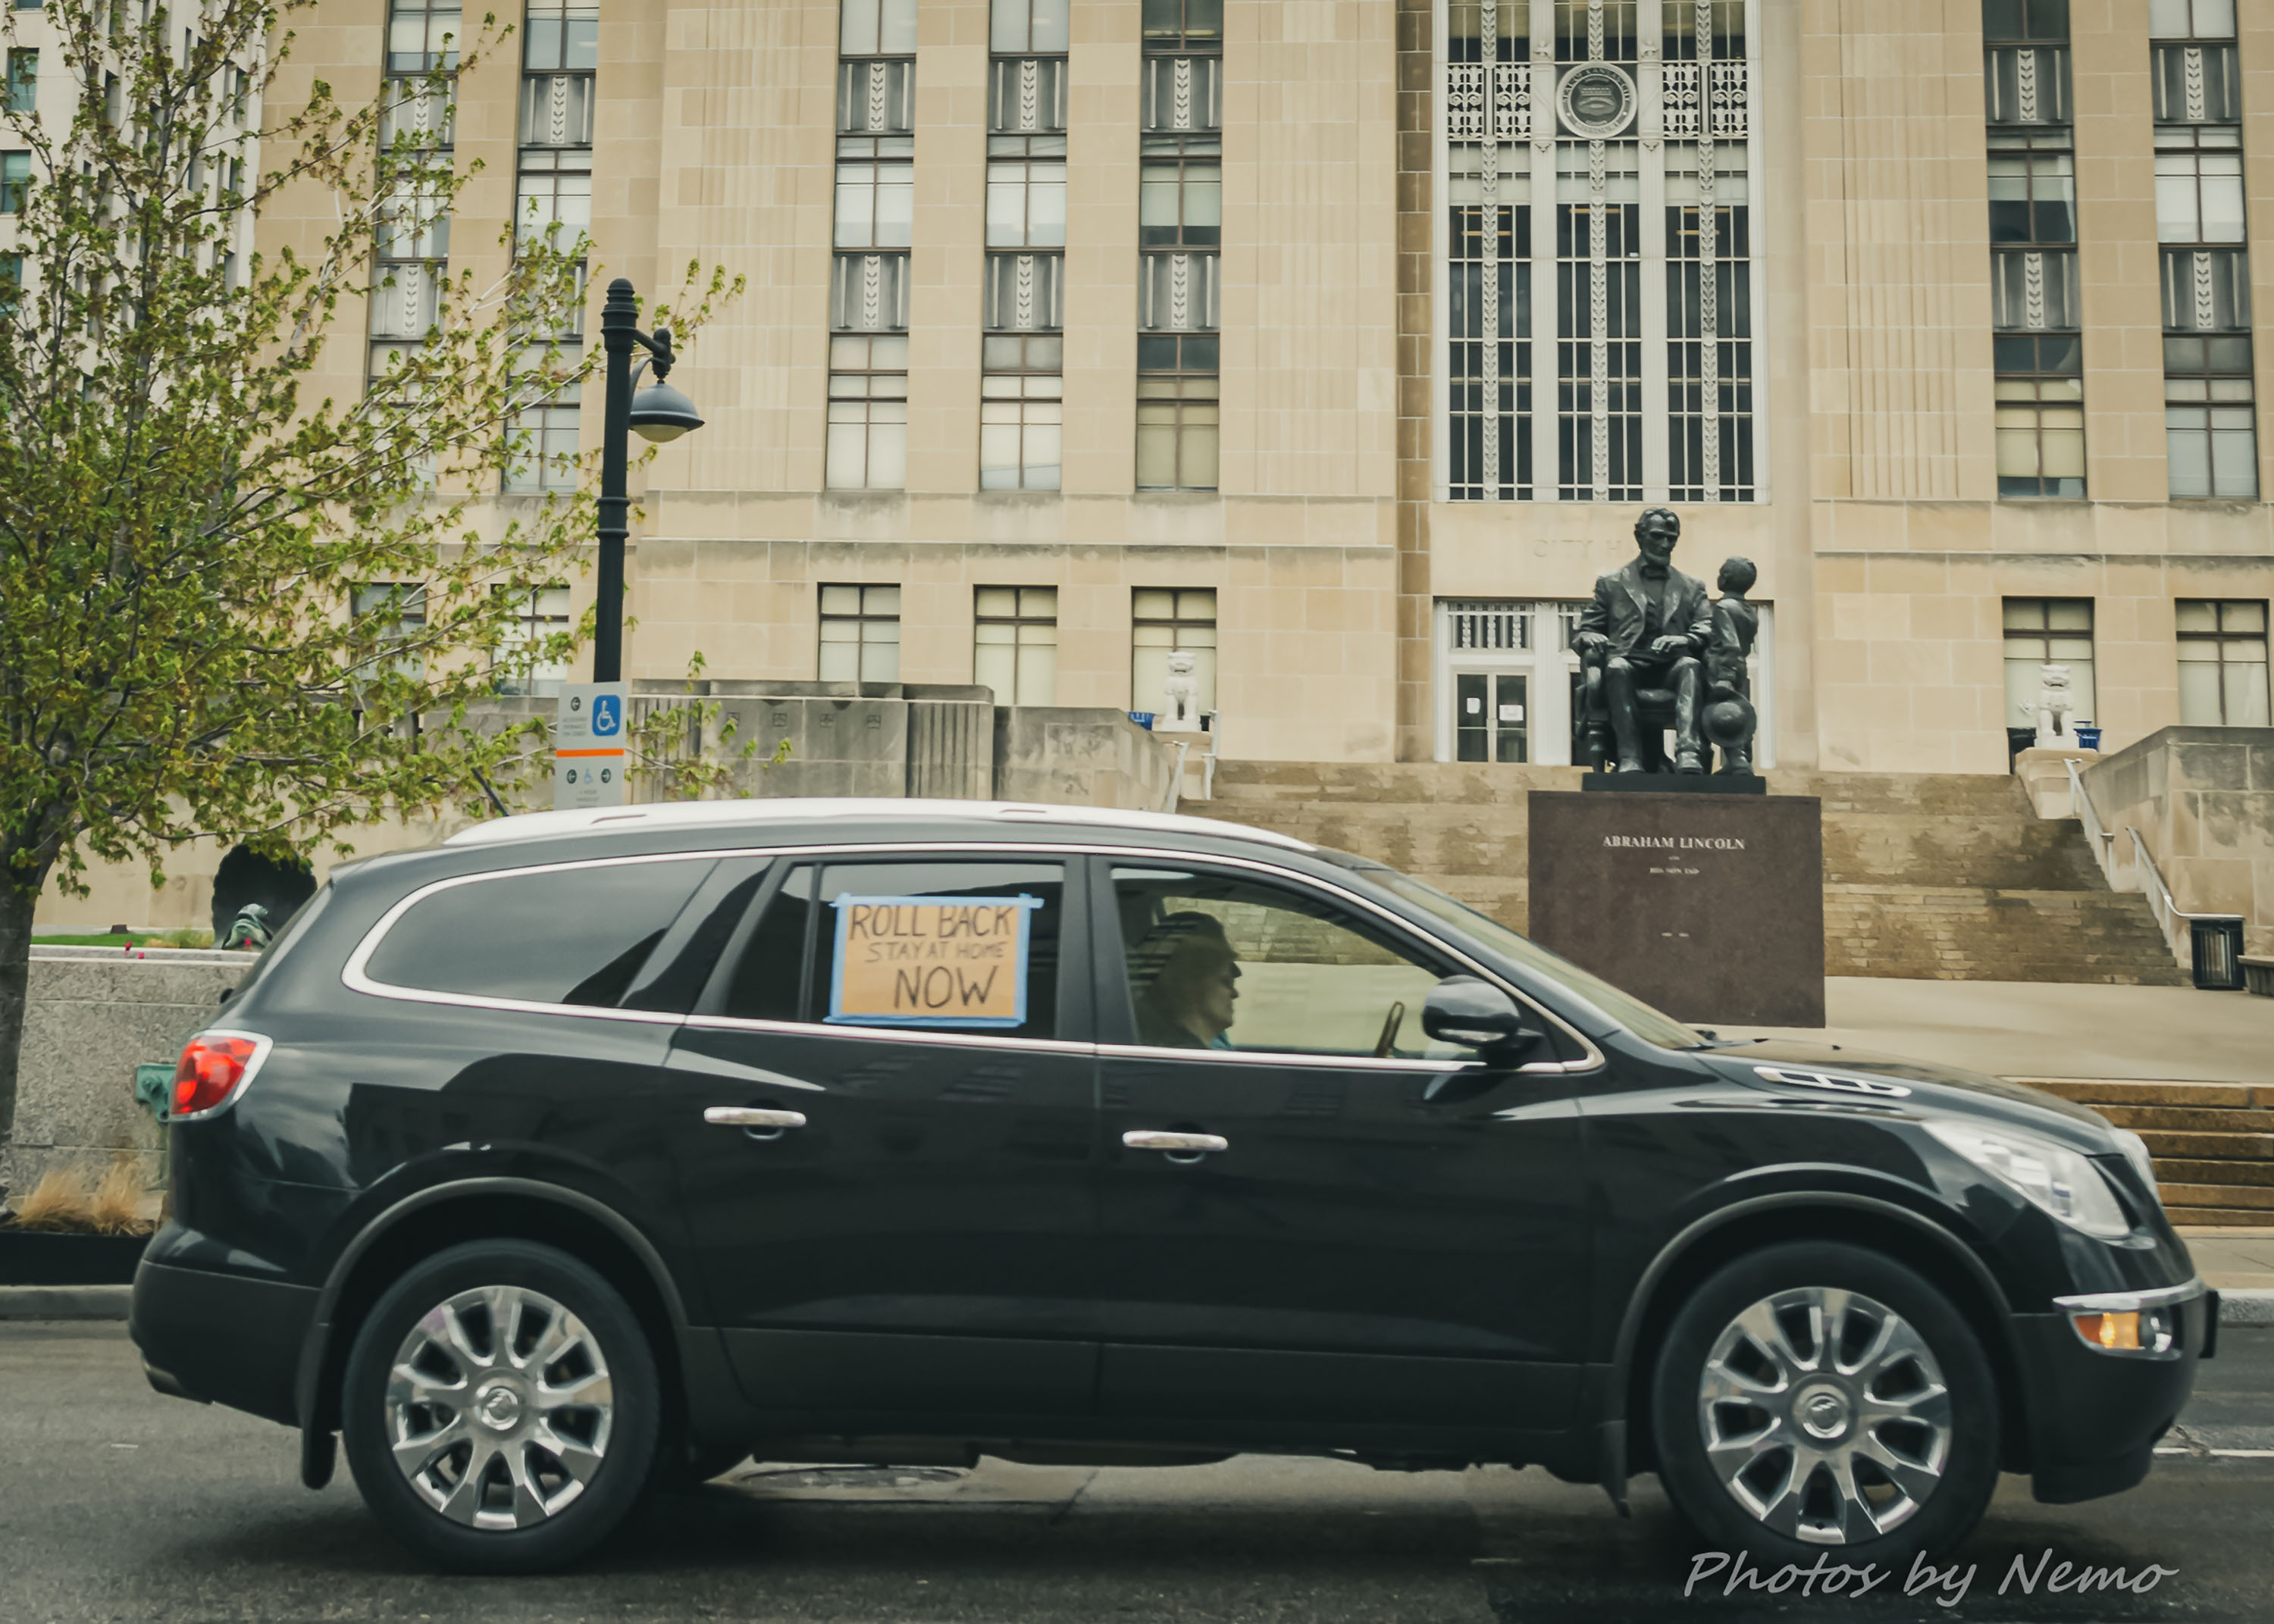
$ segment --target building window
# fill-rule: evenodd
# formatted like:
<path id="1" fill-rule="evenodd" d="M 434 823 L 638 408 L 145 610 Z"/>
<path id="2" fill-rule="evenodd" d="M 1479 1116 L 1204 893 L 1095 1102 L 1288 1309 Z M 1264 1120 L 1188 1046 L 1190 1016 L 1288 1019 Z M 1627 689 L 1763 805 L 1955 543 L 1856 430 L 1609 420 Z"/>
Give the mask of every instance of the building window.
<path id="1" fill-rule="evenodd" d="M 1069 26 L 1068 0 L 992 0 L 986 243 L 987 253 L 983 293 L 983 367 L 980 444 L 980 488 L 1057 490 L 1061 483 L 1064 256 L 1065 214 L 1065 58 Z"/>
<path id="2" fill-rule="evenodd" d="M 917 0 L 842 0 L 840 17 L 840 54 L 845 56 L 914 56 L 917 48 Z"/>
<path id="3" fill-rule="evenodd" d="M 2270 723 L 2268 605 L 2265 600 L 2180 599 L 2176 605 L 2180 716 L 2182 726 L 2269 726 Z"/>
<path id="4" fill-rule="evenodd" d="M 355 586 L 350 597 L 352 619 L 363 624 L 378 645 L 380 655 L 365 668 L 374 677 L 383 672 L 400 674 L 414 681 L 424 680 L 424 656 L 416 646 L 423 637 L 427 621 L 427 589 L 423 583 L 384 582 Z M 393 652 L 410 644 L 410 653 Z"/>
<path id="5" fill-rule="evenodd" d="M 905 485 L 907 432 L 907 376 L 908 342 L 906 336 L 838 335 L 832 337 L 825 479 L 830 489 L 901 490 Z"/>
<path id="6" fill-rule="evenodd" d="M 439 321 L 450 251 L 450 214 L 442 195 L 420 181 L 425 169 L 449 166 L 455 138 L 456 75 L 463 21 L 458 0 L 390 0 L 379 134 L 389 158 L 388 194 L 382 203 L 374 240 L 373 282 L 368 309 L 367 390 L 382 390 L 392 370 L 412 358 Z M 432 466 L 424 467 L 423 477 L 432 480 Z"/>
<path id="7" fill-rule="evenodd" d="M 528 0 L 524 19 L 516 222 L 516 243 L 574 252 L 588 237 L 591 217 L 592 120 L 598 49 L 599 8 L 593 0 Z M 508 492 L 574 490 L 578 474 L 579 406 L 575 389 L 566 389 L 521 411 L 516 426 L 523 444 L 503 484 Z M 581 349 L 581 311 L 553 342 L 574 351 Z"/>
<path id="8" fill-rule="evenodd" d="M 906 332 L 908 316 L 907 254 L 902 253 L 840 253 L 833 257 L 832 290 L 832 328 L 840 332 Z"/>
<path id="9" fill-rule="evenodd" d="M 503 488 L 508 494 L 574 491 L 577 485 L 580 416 L 576 402 L 558 399 L 522 410 L 516 417 L 516 455 L 505 475 Z"/>
<path id="10" fill-rule="evenodd" d="M 20 213 L 25 208 L 31 177 L 31 154 L 27 151 L 0 153 L 0 214 Z"/>
<path id="11" fill-rule="evenodd" d="M 900 587 L 825 584 L 820 588 L 820 626 L 819 680 L 835 681 L 892 682 L 900 680 Z"/>
<path id="12" fill-rule="evenodd" d="M 2068 8 L 2066 0 L 1984 0 L 1990 231 L 1992 259 L 1996 459 L 2000 498 L 2082 498 L 2086 492 L 2080 296 L 2077 274 L 2075 164 L 2073 148 Z"/>
<path id="13" fill-rule="evenodd" d="M 2086 494 L 2084 424 L 2077 338 L 2010 339 L 2001 335 L 1993 342 L 2000 367 L 1995 381 L 1995 451 L 2000 498 L 2082 498 Z M 2029 366 L 2041 367 L 2047 375 L 2031 377 L 2007 371 Z"/>
<path id="14" fill-rule="evenodd" d="M 1140 490 L 1216 490 L 1219 476 L 1219 381 L 1216 377 L 1141 376 L 1138 380 L 1136 467 L 1135 483 Z"/>
<path id="15" fill-rule="evenodd" d="M 916 0 L 842 0 L 833 236 L 829 395 L 825 483 L 831 489 L 901 490 L 906 485 L 907 330 L 909 317 L 909 247 L 912 238 Z"/>
<path id="16" fill-rule="evenodd" d="M 29 116 L 36 111 L 36 91 L 40 52 L 35 49 L 11 49 L 6 54 L 6 86 L 8 111 Z"/>
<path id="17" fill-rule="evenodd" d="M 1012 489 L 1058 490 L 1061 485 L 1062 340 L 1055 336 L 1028 338 L 990 335 L 982 341 L 986 370 L 983 379 L 980 440 L 980 484 L 983 490 Z"/>
<path id="18" fill-rule="evenodd" d="M 913 199 L 913 168 L 910 162 L 840 162 L 837 166 L 835 242 L 838 248 L 908 248 L 912 239 Z"/>
<path id="19" fill-rule="evenodd" d="M 1514 0 L 1451 0 L 1448 7 L 1445 116 L 1448 217 L 1447 316 L 1448 498 L 1456 500 L 1530 500 L 1532 492 L 1532 282 L 1529 148 L 1516 127 L 1517 105 L 1529 103 L 1529 5 Z"/>
<path id="20" fill-rule="evenodd" d="M 571 673 L 568 661 L 546 658 L 545 647 L 549 639 L 569 631 L 572 623 L 570 588 L 557 584 L 539 587 L 520 595 L 513 626 L 493 657 L 493 690 L 503 696 L 558 696 Z"/>
<path id="21" fill-rule="evenodd" d="M 1639 206 L 1632 201 L 1608 200 L 1600 205 L 1559 203 L 1556 209 L 1558 288 L 1558 487 L 1562 500 L 1640 500 L 1642 491 L 1642 372 Z M 1618 197 L 1633 198 L 1632 145 L 1618 145 L 1627 166 L 1619 175 Z M 1585 148 L 1563 147 L 1587 161 Z"/>
<path id="22" fill-rule="evenodd" d="M 979 587 L 975 592 L 974 683 L 991 688 L 998 704 L 1055 705 L 1056 660 L 1058 642 L 1058 589 L 1044 587 Z"/>
<path id="23" fill-rule="evenodd" d="M 1532 448 L 1527 430 L 1532 402 L 1528 361 L 1531 351 L 1530 209 L 1457 204 L 1450 210 L 1448 297 L 1449 425 L 1449 497 L 1456 500 L 1525 500 L 1531 495 Z M 1497 218 L 1497 229 L 1487 238 L 1487 220 Z"/>
<path id="24" fill-rule="evenodd" d="M 386 71 L 392 76 L 455 71 L 463 35 L 461 0 L 391 0 L 386 46 Z"/>
<path id="25" fill-rule="evenodd" d="M 1707 209 L 1698 204 L 1669 203 L 1666 211 L 1668 358 L 1668 494 L 1676 501 L 1748 501 L 1755 495 L 1751 309 L 1750 209 L 1741 201 Z M 1717 177 L 1716 196 L 1744 196 L 1743 175 Z M 1675 191 L 1675 174 L 1669 169 L 1668 192 Z"/>
<path id="26" fill-rule="evenodd" d="M 2233 0 L 2153 0 L 2150 31 L 2155 38 L 2156 193 L 2163 297 L 2168 490 L 2173 499 L 2251 500 L 2258 494 L 2254 374 L 2239 78 Z"/>
<path id="27" fill-rule="evenodd" d="M 2097 717 L 2094 674 L 2092 599 L 2087 598 L 2007 598 L 2003 600 L 2004 647 L 2007 726 L 2035 727 L 2044 665 L 2058 664 L 2069 668 L 2073 719 L 2088 724 Z"/>
<path id="28" fill-rule="evenodd" d="M 1189 652 L 1194 657 L 1195 710 L 1204 713 L 1216 709 L 1216 592 L 1212 589 L 1140 589 L 1133 594 L 1132 710 L 1158 711 L 1163 708 L 1171 652 Z"/>
<path id="29" fill-rule="evenodd" d="M 1143 127 L 1140 134 L 1138 314 L 1137 485 L 1141 489 L 1215 490 L 1219 479 L 1219 388 L 1222 229 L 1221 0 L 1147 0 L 1142 11 Z"/>

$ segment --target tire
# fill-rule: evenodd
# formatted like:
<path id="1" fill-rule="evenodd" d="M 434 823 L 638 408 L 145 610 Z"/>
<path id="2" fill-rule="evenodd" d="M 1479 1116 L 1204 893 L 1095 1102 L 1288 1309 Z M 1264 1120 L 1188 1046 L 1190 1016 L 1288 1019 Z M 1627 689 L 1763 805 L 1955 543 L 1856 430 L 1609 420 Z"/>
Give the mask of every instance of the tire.
<path id="1" fill-rule="evenodd" d="M 661 1410 L 659 1378 L 647 1338 L 622 1298 L 595 1270 L 561 1251 L 527 1242 L 495 1239 L 455 1246 L 414 1266 L 379 1301 L 359 1327 L 348 1360 L 343 1395 L 343 1432 L 349 1464 L 365 1502 L 386 1529 L 430 1564 L 458 1573 L 505 1574 L 554 1569 L 592 1550 L 635 1508 L 653 1473 Z M 397 1455 L 401 1439 L 429 1446 Z"/>
<path id="2" fill-rule="evenodd" d="M 1791 1243 L 1763 1249 L 1724 1266 L 1693 1293 L 1670 1325 L 1653 1380 L 1653 1422 L 1661 1480 L 1674 1505 L 1715 1550 L 1747 1550 L 1768 1568 L 1817 1560 L 1894 1567 L 1919 1552 L 1949 1549 L 1976 1527 L 1998 1483 L 2001 1433 L 1996 1380 L 1977 1339 L 1958 1310 L 1924 1276 L 1880 1253 L 1843 1243 Z"/>

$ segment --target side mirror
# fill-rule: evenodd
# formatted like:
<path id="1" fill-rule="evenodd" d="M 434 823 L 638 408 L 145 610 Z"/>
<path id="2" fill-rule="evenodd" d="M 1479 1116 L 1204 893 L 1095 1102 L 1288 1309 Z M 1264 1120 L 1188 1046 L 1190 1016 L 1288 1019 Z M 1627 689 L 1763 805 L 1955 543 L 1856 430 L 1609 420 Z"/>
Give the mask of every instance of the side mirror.
<path id="1" fill-rule="evenodd" d="M 1525 1026 L 1521 1009 L 1507 993 L 1473 976 L 1456 975 L 1442 980 L 1430 992 L 1422 1010 L 1421 1025 L 1426 1035 L 1442 1041 L 1473 1048 L 1493 1058 L 1503 1058 L 1523 1051 L 1540 1041 L 1542 1034 Z"/>

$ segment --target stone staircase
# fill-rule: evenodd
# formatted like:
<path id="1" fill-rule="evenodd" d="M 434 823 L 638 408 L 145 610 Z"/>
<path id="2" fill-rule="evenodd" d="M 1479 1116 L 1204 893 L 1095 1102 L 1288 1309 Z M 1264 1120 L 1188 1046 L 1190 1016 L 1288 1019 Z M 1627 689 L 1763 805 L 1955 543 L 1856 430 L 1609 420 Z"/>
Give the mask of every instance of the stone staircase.
<path id="1" fill-rule="evenodd" d="M 1826 968 L 1832 975 L 2185 985 L 2144 897 L 2109 891 L 2074 821 L 2036 819 L 2017 779 L 1991 775 L 1875 774 L 1772 772 L 1771 793 L 1818 795 L 1823 801 Z M 1218 765 L 1214 801 L 1183 802 L 1183 811 L 1263 826 L 1387 862 L 1427 880 L 1521 930 L 1528 921 L 1527 795 L 1533 789 L 1577 789 L 1580 769 L 1497 764 L 1226 762 Z"/>
<path id="2" fill-rule="evenodd" d="M 2191 1083 L 2020 1078 L 2014 1079 L 2091 1107 L 2115 1124 L 2140 1132 L 2156 1164 L 2160 1193 L 2173 1223 L 2220 1226 L 2274 1226 L 2274 1086 Z"/>

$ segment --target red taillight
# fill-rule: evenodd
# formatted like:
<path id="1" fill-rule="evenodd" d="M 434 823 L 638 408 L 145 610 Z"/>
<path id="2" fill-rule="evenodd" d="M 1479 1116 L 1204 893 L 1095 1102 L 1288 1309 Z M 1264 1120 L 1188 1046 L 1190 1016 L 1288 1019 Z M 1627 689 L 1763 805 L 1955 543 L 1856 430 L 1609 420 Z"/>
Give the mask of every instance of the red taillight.
<path id="1" fill-rule="evenodd" d="M 245 1035 L 207 1033 L 192 1039 L 182 1053 L 174 1079 L 171 1115 L 177 1117 L 211 1110 L 230 1100 L 252 1071 L 265 1045 L 262 1040 Z"/>

